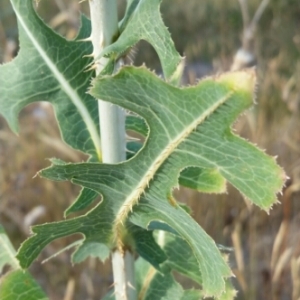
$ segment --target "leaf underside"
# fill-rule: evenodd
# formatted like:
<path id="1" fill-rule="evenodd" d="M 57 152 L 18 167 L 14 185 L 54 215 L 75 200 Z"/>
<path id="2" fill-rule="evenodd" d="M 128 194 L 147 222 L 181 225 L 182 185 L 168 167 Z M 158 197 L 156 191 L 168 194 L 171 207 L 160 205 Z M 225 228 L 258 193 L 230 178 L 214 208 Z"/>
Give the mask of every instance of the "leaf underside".
<path id="1" fill-rule="evenodd" d="M 160 79 L 145 68 L 123 67 L 116 75 L 102 75 L 94 80 L 89 94 L 86 93 L 93 72 L 84 72 L 86 65 L 92 61 L 82 56 L 92 52 L 91 44 L 77 41 L 90 35 L 90 22 L 83 16 L 81 29 L 76 41 L 68 41 L 56 34 L 41 21 L 34 11 L 31 0 L 11 0 L 17 15 L 20 33 L 20 51 L 18 57 L 10 63 L 0 66 L 0 110 L 14 131 L 18 131 L 17 118 L 21 109 L 32 102 L 43 100 L 48 101 L 54 106 L 63 139 L 71 146 L 90 155 L 90 159 L 87 163 L 70 164 L 57 160 L 52 160 L 52 166 L 40 172 L 41 177 L 59 181 L 68 180 L 83 187 L 78 199 L 67 209 L 66 215 L 87 208 L 97 197 L 101 197 L 100 202 L 85 214 L 72 219 L 32 227 L 33 235 L 23 243 L 17 255 L 23 268 L 27 268 L 47 244 L 58 238 L 78 233 L 82 234 L 84 238 L 73 255 L 73 262 L 79 262 L 92 255 L 104 261 L 108 256 L 110 250 L 121 247 L 124 240 L 128 241 L 128 245 L 155 268 L 158 287 L 164 279 L 170 287 L 166 292 L 179 299 L 194 299 L 199 296 L 198 291 L 183 291 L 170 272 L 162 276 L 164 266 L 178 271 L 201 284 L 203 296 L 220 296 L 226 289 L 225 279 L 231 276 L 231 272 L 214 242 L 192 218 L 185 209 L 172 198 L 172 190 L 180 184 L 204 192 L 225 192 L 227 181 L 234 186 L 248 199 L 263 209 L 268 210 L 276 201 L 276 193 L 280 191 L 285 177 L 283 171 L 276 165 L 275 160 L 231 132 L 231 125 L 241 113 L 251 106 L 255 83 L 255 75 L 253 70 L 225 74 L 215 78 L 207 78 L 194 87 L 177 88 Z M 175 49 L 170 36 L 162 21 L 159 11 L 160 0 L 134 0 L 129 2 L 125 18 L 120 24 L 120 36 L 115 43 L 104 49 L 102 55 L 108 56 L 113 63 L 141 39 L 147 40 L 157 50 L 166 80 L 174 85 L 180 77 L 182 59 Z M 93 97 L 115 104 L 131 112 L 127 120 L 127 129 L 137 132 L 145 138 L 145 142 L 128 144 L 134 152 L 127 161 L 114 165 L 102 164 L 98 126 L 97 103 Z M 172 251 L 159 246 L 153 237 L 154 230 L 162 230 L 174 234 L 182 246 L 190 251 L 195 267 L 188 270 L 178 258 L 176 263 Z"/>
<path id="2" fill-rule="evenodd" d="M 27 267 L 45 246 L 54 239 L 78 232 L 86 238 L 75 254 L 84 252 L 90 243 L 98 243 L 111 249 L 118 246 L 118 242 L 122 237 L 123 224 L 128 227 L 134 225 L 147 231 L 152 222 L 156 221 L 167 224 L 183 238 L 191 248 L 198 263 L 199 271 L 203 279 L 202 285 L 206 295 L 218 295 L 224 288 L 224 277 L 229 277 L 231 273 L 213 241 L 189 215 L 176 204 L 171 205 L 167 199 L 173 187 L 177 186 L 179 173 L 188 166 L 198 167 L 208 173 L 215 172 L 240 190 L 243 195 L 262 208 L 267 209 L 276 201 L 276 194 L 282 186 L 283 173 L 274 160 L 244 140 L 231 133 L 230 126 L 239 113 L 251 106 L 255 77 L 253 72 L 241 72 L 223 75 L 217 78 L 209 78 L 192 87 L 179 89 L 169 85 L 144 68 L 125 67 L 116 75 L 96 79 L 90 92 L 95 96 L 118 105 L 139 115 L 146 120 L 149 130 L 149 134 L 143 148 L 131 159 L 118 165 L 111 165 L 95 163 L 65 164 L 60 163 L 42 171 L 41 176 L 54 180 L 68 180 L 92 190 L 102 195 L 102 202 L 85 215 L 69 220 L 33 227 L 33 236 L 23 244 L 18 255 L 23 267 Z"/>

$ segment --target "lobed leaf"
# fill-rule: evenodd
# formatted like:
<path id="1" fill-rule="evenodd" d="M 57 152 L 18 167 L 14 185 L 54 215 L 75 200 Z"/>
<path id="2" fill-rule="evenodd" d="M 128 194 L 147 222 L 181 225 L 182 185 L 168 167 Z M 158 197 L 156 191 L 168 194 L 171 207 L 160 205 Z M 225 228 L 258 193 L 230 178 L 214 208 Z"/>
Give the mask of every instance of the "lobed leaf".
<path id="1" fill-rule="evenodd" d="M 33 236 L 23 244 L 18 254 L 22 267 L 27 267 L 46 244 L 57 238 L 79 232 L 84 235 L 85 239 L 77 251 L 86 247 L 91 243 L 103 244 L 112 249 L 119 246 L 120 242 L 130 235 L 128 228 L 134 224 L 146 230 L 151 229 L 151 224 L 165 224 L 172 228 L 187 242 L 198 263 L 199 276 L 203 278 L 203 289 L 206 296 L 220 295 L 225 288 L 224 278 L 232 275 L 213 241 L 189 215 L 179 206 L 167 200 L 172 188 L 178 184 L 178 177 L 181 170 L 189 166 L 213 170 L 236 187 L 250 200 L 264 209 L 268 209 L 276 200 L 276 194 L 283 185 L 283 171 L 276 165 L 274 160 L 247 142 L 230 132 L 230 125 L 242 111 L 251 106 L 255 77 L 254 72 L 246 71 L 226 74 L 216 78 L 209 78 L 192 87 L 179 89 L 167 84 L 145 69 L 141 68 L 125 67 L 116 76 L 97 78 L 91 91 L 94 96 L 121 106 L 143 117 L 150 128 L 149 135 L 142 149 L 131 160 L 115 165 L 93 163 L 69 164 L 58 163 L 47 169 L 42 171 L 41 175 L 53 180 L 70 180 L 74 183 L 95 191 L 102 195 L 102 202 L 85 215 L 74 219 L 33 227 Z"/>
<path id="2" fill-rule="evenodd" d="M 17 57 L 10 63 L 0 66 L 0 113 L 5 117 L 13 131 L 18 132 L 18 114 L 28 104 L 39 101 L 48 101 L 53 105 L 59 125 L 63 140 L 75 149 L 90 154 L 93 161 L 101 160 L 100 140 L 98 126 L 99 122 L 97 102 L 91 96 L 86 93 L 91 77 L 94 73 L 85 71 L 86 66 L 93 60 L 84 56 L 92 52 L 92 44 L 79 41 L 89 36 L 91 29 L 89 20 L 82 15 L 82 25 L 79 33 L 75 41 L 69 41 L 60 36 L 47 26 L 36 14 L 31 0 L 12 0 L 12 4 L 17 16 L 19 29 L 20 49 Z M 98 197 L 95 192 L 83 189 L 78 197 L 65 213 L 66 217 L 70 214 L 87 208 Z M 140 133 L 147 134 L 147 127 L 142 119 L 134 116 L 129 116 L 126 121 L 126 126 L 128 130 L 138 131 Z M 167 55 L 173 57 L 174 68 L 179 58 L 168 34 L 161 21 L 159 25 L 162 29 L 161 34 L 168 36 L 169 46 L 161 51 L 170 51 Z M 128 17 L 135 9 L 142 10 L 149 9 L 149 3 L 145 3 L 137 8 L 138 1 L 133 1 L 127 14 Z M 159 3 L 150 3 L 151 8 L 159 14 L 158 8 Z"/>
<path id="3" fill-rule="evenodd" d="M 160 167 L 171 158 L 169 154 L 175 157 L 174 164 L 183 168 L 190 166 L 213 170 L 221 175 L 242 192 L 244 196 L 262 208 L 267 210 L 276 200 L 276 195 L 280 190 L 285 179 L 284 172 L 276 164 L 273 158 L 269 157 L 252 145 L 231 132 L 230 127 L 240 113 L 251 106 L 255 83 L 255 75 L 253 70 L 225 74 L 215 79 L 207 79 L 200 82 L 197 86 L 179 89 L 167 84 L 143 68 L 135 69 L 131 67 L 127 67 L 113 77 L 98 78 L 90 92 L 96 96 L 121 106 L 138 114 L 145 119 L 150 129 L 150 133 L 144 148 L 135 158 L 135 163 L 142 161 L 149 161 L 150 167 L 154 167 L 153 160 Z M 127 163 L 133 164 L 133 161 Z"/>
<path id="4" fill-rule="evenodd" d="M 78 41 L 89 35 L 91 30 L 89 21 L 83 15 L 81 19 L 82 25 L 76 40 L 69 41 L 57 34 L 40 19 L 33 8 L 33 0 L 10 0 L 17 17 L 19 30 L 20 50 L 17 57 L 12 61 L 0 67 L 0 112 L 6 119 L 14 132 L 18 132 L 18 114 L 28 104 L 38 101 L 47 101 L 53 105 L 55 112 L 64 141 L 74 148 L 96 157 L 101 157 L 99 131 L 99 124 L 97 104 L 94 98 L 86 92 L 90 82 L 93 72 L 83 72 L 92 59 L 83 57 L 92 52 L 92 44 Z"/>
<path id="5" fill-rule="evenodd" d="M 110 63 L 102 75 L 94 81 L 90 92 L 94 97 L 120 106 L 139 116 L 127 120 L 128 128 L 138 131 L 146 137 L 145 145 L 131 144 L 138 152 L 126 162 L 114 165 L 96 163 L 101 159 L 97 107 L 96 101 L 86 92 L 92 73 L 83 73 L 84 68 L 91 60 L 81 57 L 91 52 L 91 45 L 77 42 L 90 34 L 90 23 L 83 16 L 81 30 L 76 40 L 68 41 L 56 34 L 43 23 L 34 11 L 31 0 L 11 0 L 19 22 L 21 49 L 17 58 L 10 63 L 0 66 L 0 110 L 14 131 L 18 130 L 17 117 L 21 109 L 32 102 L 44 100 L 53 104 L 64 140 L 73 147 L 89 154 L 91 158 L 87 163 L 69 164 L 53 159 L 53 166 L 41 172 L 42 176 L 55 180 L 69 180 L 84 188 L 76 201 L 65 213 L 68 214 L 89 207 L 98 195 L 102 197 L 101 202 L 84 215 L 69 220 L 32 227 L 33 235 L 23 243 L 17 255 L 23 268 L 28 267 L 46 245 L 55 239 L 80 232 L 84 238 L 78 242 L 79 246 L 73 256 L 73 262 L 80 262 L 91 254 L 103 260 L 107 258 L 110 250 L 123 247 L 123 243 L 135 250 L 158 270 L 165 267 L 164 274 L 156 272 L 143 299 L 186 299 L 196 297 L 194 291 L 184 292 L 169 271 L 173 268 L 201 283 L 204 296 L 221 296 L 226 290 L 226 278 L 232 274 L 213 241 L 204 231 L 172 197 L 172 190 L 178 183 L 206 192 L 220 192 L 225 190 L 225 181 L 230 182 L 248 199 L 267 211 L 276 200 L 276 194 L 281 188 L 285 179 L 283 171 L 276 165 L 275 161 L 249 143 L 233 134 L 230 127 L 240 113 L 251 106 L 255 82 L 255 74 L 251 71 L 236 72 L 204 80 L 194 87 L 180 88 L 169 85 L 144 68 L 125 67 L 113 76 L 108 76 L 111 72 L 114 62 L 141 39 L 147 40 L 156 50 L 160 58 L 165 77 L 171 83 L 177 82 L 181 73 L 182 59 L 175 49 L 169 33 L 163 24 L 159 11 L 160 0 L 129 0 L 125 17 L 120 24 L 121 35 L 115 43 L 105 49 L 101 55 L 110 56 Z M 190 253 L 195 266 L 189 272 L 171 249 L 161 250 L 151 235 L 154 228 L 174 233 L 177 247 L 180 242 L 186 253 Z"/>
<path id="6" fill-rule="evenodd" d="M 104 49 L 100 54 L 98 58 L 102 56 L 109 56 L 117 60 L 121 57 L 141 40 L 144 40 L 150 43 L 156 51 L 160 59 L 164 75 L 167 80 L 175 83 L 180 81 L 183 68 L 183 61 L 182 59 L 176 50 L 170 34 L 164 24 L 159 11 L 159 7 L 162 0 L 144 0 L 136 1 L 137 0 L 128 2 L 126 13 L 123 21 L 121 22 L 120 27 L 121 34 L 117 41 Z"/>

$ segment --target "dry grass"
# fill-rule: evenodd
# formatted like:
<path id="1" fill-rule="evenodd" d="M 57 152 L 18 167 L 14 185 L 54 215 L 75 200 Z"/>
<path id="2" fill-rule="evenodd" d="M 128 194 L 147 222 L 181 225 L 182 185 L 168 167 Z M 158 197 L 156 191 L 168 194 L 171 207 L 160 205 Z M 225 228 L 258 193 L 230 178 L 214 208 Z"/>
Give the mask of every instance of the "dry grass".
<path id="1" fill-rule="evenodd" d="M 239 133 L 266 150 L 270 155 L 278 155 L 278 161 L 285 169 L 290 179 L 280 200 L 281 204 L 274 207 L 269 216 L 245 202 L 237 191 L 230 187 L 226 195 L 201 195 L 183 188 L 176 196 L 187 202 L 192 208 L 194 217 L 218 243 L 235 248 L 229 259 L 236 277 L 235 284 L 239 291 L 238 299 L 300 299 L 300 248 L 299 244 L 300 212 L 300 116 L 300 32 L 299 5 L 297 0 L 278 0 L 271 3 L 260 22 L 256 38 L 255 51 L 257 56 L 259 78 L 258 105 L 239 120 L 235 127 Z M 33 177 L 37 171 L 50 164 L 44 158 L 57 157 L 70 161 L 78 161 L 84 158 L 82 154 L 75 152 L 60 141 L 58 129 L 51 107 L 32 104 L 20 114 L 20 130 L 19 138 L 10 132 L 4 120 L 0 119 L 0 198 L 0 222 L 4 225 L 16 247 L 28 234 L 28 224 L 60 220 L 64 210 L 78 193 L 78 188 L 68 183 L 55 183 Z M 229 69 L 236 50 L 240 47 L 243 22 L 237 0 L 224 1 L 214 0 L 201 1 L 165 0 L 162 6 L 163 16 L 171 31 L 178 49 L 188 57 L 188 63 L 201 62 L 188 70 L 191 84 L 201 72 L 198 67 L 205 65 L 212 72 Z M 84 263 L 71 268 L 68 251 L 45 264 L 34 263 L 31 269 L 46 290 L 51 299 L 98 299 L 112 282 L 109 263 L 103 265 L 91 259 Z M 78 27 L 78 1 L 62 1 L 40 2 L 39 11 L 45 20 L 61 33 L 69 38 L 74 36 Z M 15 52 L 16 24 L 7 0 L 2 0 L 0 6 L 0 61 L 9 61 Z M 137 65 L 146 60 L 152 68 L 158 68 L 152 48 L 143 44 L 137 55 Z M 67 244 L 76 237 L 72 237 L 52 243 L 41 255 L 40 261 Z M 250 0 L 249 4 L 252 15 L 260 0 Z M 34 216 L 36 207 L 40 214 Z"/>

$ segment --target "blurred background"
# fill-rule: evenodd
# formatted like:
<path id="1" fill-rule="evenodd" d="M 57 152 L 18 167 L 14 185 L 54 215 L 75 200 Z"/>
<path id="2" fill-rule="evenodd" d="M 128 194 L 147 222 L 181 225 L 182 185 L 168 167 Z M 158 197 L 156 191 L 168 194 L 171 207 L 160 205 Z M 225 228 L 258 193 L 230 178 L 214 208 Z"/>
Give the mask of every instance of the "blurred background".
<path id="1" fill-rule="evenodd" d="M 226 0 L 164 0 L 161 7 L 163 18 L 171 33 L 178 51 L 186 57 L 186 67 L 182 84 L 195 84 L 200 77 L 257 64 L 258 84 L 257 105 L 240 118 L 234 127 L 240 135 L 263 148 L 269 155 L 278 156 L 277 160 L 289 177 L 278 204 L 274 206 L 269 215 L 246 202 L 234 188 L 228 186 L 228 193 L 224 195 L 204 195 L 185 189 L 178 191 L 175 197 L 190 204 L 195 219 L 217 242 L 233 249 L 229 261 L 235 275 L 234 284 L 239 291 L 237 299 L 300 299 L 300 9 L 300 0 Z M 60 183 L 43 180 L 37 177 L 33 178 L 37 171 L 49 165 L 47 158 L 56 157 L 73 162 L 85 159 L 84 155 L 71 149 L 61 141 L 51 106 L 34 103 L 20 113 L 20 136 L 14 135 L 8 127 L 4 119 L 0 118 L 0 221 L 17 249 L 28 234 L 30 225 L 63 219 L 63 212 L 77 195 L 79 188 L 66 182 Z M 74 237 L 56 241 L 46 248 L 30 270 L 52 300 L 98 299 L 108 291 L 112 283 L 110 261 L 103 264 L 91 258 L 74 268 L 70 262 L 70 252 L 65 252 L 44 264 L 40 262 L 67 245 Z M 89 14 L 87 2 L 79 4 L 77 0 L 39 1 L 38 10 L 41 17 L 59 33 L 69 39 L 74 38 L 79 26 L 79 11 Z M 0 0 L 0 63 L 8 63 L 18 53 L 18 32 L 15 16 L 8 0 Z M 145 62 L 148 67 L 160 73 L 159 62 L 153 48 L 144 42 L 137 44 L 134 62 L 139 65 Z M 119 2 L 120 19 L 124 11 L 125 0 Z M 184 279 L 180 278 L 183 285 L 190 287 L 197 285 Z"/>

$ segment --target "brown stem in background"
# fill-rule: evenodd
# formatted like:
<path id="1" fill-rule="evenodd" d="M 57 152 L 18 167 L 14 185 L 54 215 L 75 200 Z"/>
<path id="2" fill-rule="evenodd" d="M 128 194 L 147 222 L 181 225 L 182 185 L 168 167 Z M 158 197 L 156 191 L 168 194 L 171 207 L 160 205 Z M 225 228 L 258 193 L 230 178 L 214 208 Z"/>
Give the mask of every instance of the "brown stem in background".
<path id="1" fill-rule="evenodd" d="M 258 23 L 262 16 L 266 8 L 270 1 L 271 0 L 262 0 L 251 21 L 250 22 L 249 13 L 248 0 L 239 0 L 240 5 L 242 14 L 243 21 L 243 25 L 242 46 L 235 55 L 231 68 L 232 71 L 239 70 L 251 66 L 255 64 L 256 59 L 254 51 L 254 46 L 255 36 L 257 28 Z"/>

